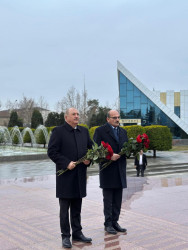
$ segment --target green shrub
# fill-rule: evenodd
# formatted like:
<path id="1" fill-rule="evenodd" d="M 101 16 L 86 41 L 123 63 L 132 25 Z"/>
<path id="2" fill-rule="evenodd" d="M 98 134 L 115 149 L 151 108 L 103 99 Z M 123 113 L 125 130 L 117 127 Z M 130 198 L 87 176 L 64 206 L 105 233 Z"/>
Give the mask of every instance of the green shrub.
<path id="1" fill-rule="evenodd" d="M 22 132 L 24 129 L 24 127 L 19 127 L 20 132 Z"/>
<path id="2" fill-rule="evenodd" d="M 23 142 L 26 143 L 31 143 L 31 137 L 28 131 L 27 130 L 23 138 Z"/>
<path id="3" fill-rule="evenodd" d="M 144 127 L 145 131 L 149 138 L 150 142 L 149 150 L 150 149 L 154 151 L 154 158 L 156 155 L 156 150 L 163 151 L 170 150 L 172 147 L 172 135 L 169 128 L 167 126 L 155 125 L 151 125 L 153 126 L 148 126 Z"/>
<path id="4" fill-rule="evenodd" d="M 130 126 L 123 126 L 122 128 L 126 130 L 127 132 L 128 137 L 129 139 L 132 138 L 136 139 L 136 138 L 139 134 L 143 134 L 144 132 L 144 128 L 142 126 L 138 125 L 134 125 Z"/>
<path id="5" fill-rule="evenodd" d="M 50 130 L 51 132 L 51 127 L 46 127 L 46 128 L 49 134 Z"/>
<path id="6" fill-rule="evenodd" d="M 49 128 L 49 134 L 53 129 L 57 126 L 52 126 L 50 127 Z"/>
<path id="7" fill-rule="evenodd" d="M 40 130 L 36 133 L 38 134 L 35 134 L 36 143 L 39 144 L 43 144 L 45 148 L 46 140 L 44 134 L 42 130 Z"/>
<path id="8" fill-rule="evenodd" d="M 94 126 L 93 128 L 92 126 L 89 130 L 90 137 L 93 141 L 93 138 L 95 131 L 96 128 L 100 126 Z"/>
<path id="9" fill-rule="evenodd" d="M 78 124 L 78 125 L 86 128 L 89 129 L 89 127 L 85 124 Z"/>
<path id="10" fill-rule="evenodd" d="M 3 132 L 0 131 L 0 143 L 4 143 L 5 141 L 5 137 L 3 133 Z"/>
<path id="11" fill-rule="evenodd" d="M 18 144 L 19 142 L 19 140 L 17 134 L 15 134 L 12 140 L 13 144 Z"/>

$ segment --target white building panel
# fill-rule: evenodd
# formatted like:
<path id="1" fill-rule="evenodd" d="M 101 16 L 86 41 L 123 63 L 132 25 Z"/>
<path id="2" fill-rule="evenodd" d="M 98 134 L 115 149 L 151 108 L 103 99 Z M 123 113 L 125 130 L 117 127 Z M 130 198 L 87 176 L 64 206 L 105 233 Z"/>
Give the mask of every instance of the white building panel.
<path id="1" fill-rule="evenodd" d="M 153 90 L 153 92 L 156 96 L 159 100 L 160 98 L 160 91 L 158 90 Z"/>
<path id="2" fill-rule="evenodd" d="M 180 115 L 181 119 L 185 121 L 188 125 L 188 90 L 181 90 L 180 93 Z"/>
<path id="3" fill-rule="evenodd" d="M 172 110 L 174 114 L 174 91 L 173 90 L 169 90 L 167 91 L 166 92 L 166 106 Z"/>

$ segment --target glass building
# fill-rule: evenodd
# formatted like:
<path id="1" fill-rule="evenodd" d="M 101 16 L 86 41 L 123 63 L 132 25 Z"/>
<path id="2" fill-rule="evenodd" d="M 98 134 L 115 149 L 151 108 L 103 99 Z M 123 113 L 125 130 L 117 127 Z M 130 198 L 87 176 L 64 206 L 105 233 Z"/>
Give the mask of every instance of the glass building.
<path id="1" fill-rule="evenodd" d="M 172 132 L 173 138 L 182 138 L 180 139 L 188 138 L 188 124 L 180 118 L 180 109 L 176 107 L 173 111 L 162 102 L 155 92 L 149 90 L 137 79 L 118 61 L 117 68 L 118 74 L 119 92 L 120 106 L 121 124 L 126 125 L 139 124 L 143 126 L 154 125 L 161 125 L 168 126 Z"/>

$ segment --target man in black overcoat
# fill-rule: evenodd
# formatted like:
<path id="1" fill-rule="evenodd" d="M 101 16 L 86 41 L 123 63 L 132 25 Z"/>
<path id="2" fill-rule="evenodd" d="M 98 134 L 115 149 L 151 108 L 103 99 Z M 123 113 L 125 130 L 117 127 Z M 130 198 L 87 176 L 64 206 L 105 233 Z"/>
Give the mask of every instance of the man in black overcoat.
<path id="1" fill-rule="evenodd" d="M 140 150 L 138 158 L 137 156 L 135 156 L 135 160 L 134 164 L 137 171 L 137 176 L 138 178 L 140 173 L 141 173 L 141 177 L 144 177 L 144 172 L 146 168 L 147 164 L 147 158 L 145 154 L 144 155 L 143 150 Z"/>
<path id="2" fill-rule="evenodd" d="M 104 225 L 107 232 L 111 234 L 116 234 L 118 230 L 118 232 L 126 232 L 127 230 L 119 225 L 118 222 L 121 209 L 122 198 L 123 188 L 127 188 L 126 173 L 126 158 L 124 155 L 120 157 L 119 153 L 124 143 L 128 141 L 127 133 L 124 129 L 119 127 L 119 118 L 120 120 L 119 112 L 115 110 L 110 110 L 107 115 L 107 123 L 104 125 L 96 129 L 94 135 L 94 140 L 99 146 L 103 140 L 105 143 L 109 143 L 112 148 L 114 153 L 111 159 L 113 162 L 99 173 L 100 182 L 100 186 L 103 190 L 104 215 L 105 219 Z M 100 170 L 103 164 L 100 164 Z"/>
<path id="3" fill-rule="evenodd" d="M 81 214 L 82 198 L 86 196 L 86 176 L 87 166 L 91 162 L 87 160 L 80 164 L 76 166 L 75 162 L 86 154 L 88 149 L 92 148 L 93 141 L 90 138 L 89 133 L 87 129 L 78 125 L 79 119 L 79 113 L 75 108 L 71 108 L 66 111 L 65 116 L 65 124 L 61 126 L 55 127 L 52 132 L 48 146 L 48 155 L 52 161 L 56 164 L 56 172 L 59 170 L 64 170 L 68 169 L 69 170 L 60 175 L 61 176 L 56 175 L 56 197 L 59 198 L 60 210 L 60 224 L 62 239 L 62 243 L 63 247 L 67 248 L 71 248 L 72 246 L 70 239 L 69 209 L 70 209 L 70 214 L 72 233 L 72 239 L 76 241 L 80 241 L 89 243 L 93 240 L 84 236 L 82 232 L 81 219 Z"/>

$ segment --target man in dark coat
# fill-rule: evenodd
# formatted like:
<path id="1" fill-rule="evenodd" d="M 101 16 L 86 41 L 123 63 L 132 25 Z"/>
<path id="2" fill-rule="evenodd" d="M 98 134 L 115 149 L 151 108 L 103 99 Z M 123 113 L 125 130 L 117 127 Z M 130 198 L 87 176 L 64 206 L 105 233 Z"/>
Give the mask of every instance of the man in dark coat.
<path id="1" fill-rule="evenodd" d="M 145 154 L 144 155 L 143 150 L 140 150 L 139 155 L 139 157 L 136 156 L 135 158 L 135 162 L 134 164 L 137 171 L 137 176 L 138 178 L 140 173 L 141 173 L 141 177 L 144 177 L 144 172 L 146 168 L 147 164 L 147 158 Z"/>
<path id="2" fill-rule="evenodd" d="M 86 176 L 87 166 L 91 162 L 87 160 L 80 164 L 76 166 L 75 164 L 77 160 L 81 158 L 86 154 L 88 149 L 92 148 L 93 143 L 89 136 L 89 133 L 87 129 L 78 125 L 79 119 L 79 113 L 75 108 L 71 108 L 66 111 L 65 116 L 65 124 L 61 126 L 54 128 L 52 132 L 48 146 L 48 155 L 52 161 L 56 164 L 56 172 L 59 170 L 64 170 L 68 169 L 69 170 L 60 175 L 61 176 L 56 175 L 56 197 L 59 198 L 60 210 L 60 224 L 62 239 L 62 243 L 63 247 L 68 248 L 73 247 L 70 241 L 70 237 L 69 208 L 70 210 L 70 214 L 72 233 L 72 239 L 76 241 L 80 241 L 89 243 L 93 240 L 84 236 L 82 232 L 81 219 L 81 214 L 82 198 L 86 196 Z"/>
<path id="3" fill-rule="evenodd" d="M 118 232 L 124 232 L 128 231 L 124 228 L 121 228 L 118 222 L 121 209 L 122 198 L 123 188 L 127 188 L 126 175 L 126 159 L 124 155 L 120 157 L 119 153 L 124 143 L 128 141 L 127 134 L 126 130 L 119 127 L 119 121 L 120 117 L 118 112 L 115 110 L 110 110 L 107 115 L 107 123 L 103 126 L 96 128 L 94 136 L 94 140 L 99 146 L 102 141 L 109 144 L 112 148 L 114 153 L 111 159 L 113 162 L 99 173 L 100 181 L 100 186 L 103 190 L 104 215 L 105 219 L 104 225 L 107 232 L 111 234 L 116 234 L 118 230 Z M 100 170 L 102 166 L 100 163 Z"/>

